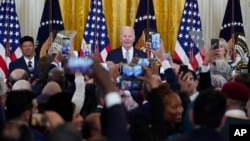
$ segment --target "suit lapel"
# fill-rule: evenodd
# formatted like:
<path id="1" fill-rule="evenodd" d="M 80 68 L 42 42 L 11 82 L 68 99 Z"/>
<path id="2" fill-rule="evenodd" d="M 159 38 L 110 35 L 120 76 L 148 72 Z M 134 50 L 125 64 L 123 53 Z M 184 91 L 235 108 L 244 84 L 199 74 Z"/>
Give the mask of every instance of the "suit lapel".
<path id="1" fill-rule="evenodd" d="M 119 48 L 118 52 L 119 50 L 118 55 L 118 61 L 119 59 L 121 63 L 122 62 L 124 58 L 123 57 L 122 47 L 119 47 Z"/>
<path id="2" fill-rule="evenodd" d="M 20 60 L 20 65 L 25 66 L 23 68 L 28 72 L 29 72 L 28 69 L 28 67 L 23 56 L 22 56 Z"/>

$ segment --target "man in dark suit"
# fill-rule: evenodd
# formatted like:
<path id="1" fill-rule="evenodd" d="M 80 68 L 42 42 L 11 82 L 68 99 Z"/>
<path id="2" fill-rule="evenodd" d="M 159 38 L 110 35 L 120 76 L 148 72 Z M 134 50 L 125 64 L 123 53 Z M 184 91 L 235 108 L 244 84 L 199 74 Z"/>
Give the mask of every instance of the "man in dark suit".
<path id="1" fill-rule="evenodd" d="M 34 39 L 32 37 L 28 36 L 25 36 L 20 39 L 20 46 L 23 56 L 18 59 L 14 61 L 9 64 L 9 74 L 15 69 L 19 68 L 22 69 L 26 70 L 29 74 L 31 79 L 30 79 L 32 83 L 36 78 L 37 80 L 38 74 L 38 70 L 37 66 L 38 62 L 38 58 L 35 57 L 35 52 Z"/>
<path id="2" fill-rule="evenodd" d="M 133 45 L 133 44 L 135 40 L 135 32 L 133 28 L 128 26 L 124 26 L 126 27 L 122 27 L 120 31 L 120 41 L 122 46 L 109 52 L 107 56 L 106 61 L 111 61 L 117 64 L 121 62 L 124 62 L 125 59 L 127 63 L 130 63 L 133 58 L 133 57 L 146 58 L 147 58 L 147 54 L 144 52 L 140 50 L 134 48 Z"/>

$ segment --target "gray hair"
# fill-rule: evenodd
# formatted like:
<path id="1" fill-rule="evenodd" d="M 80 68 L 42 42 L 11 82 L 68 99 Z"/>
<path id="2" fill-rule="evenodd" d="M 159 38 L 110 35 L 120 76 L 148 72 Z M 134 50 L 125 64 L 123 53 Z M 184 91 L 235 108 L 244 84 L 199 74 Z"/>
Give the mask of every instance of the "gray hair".
<path id="1" fill-rule="evenodd" d="M 227 81 L 231 79 L 231 67 L 226 60 L 222 59 L 218 59 L 220 60 L 215 60 L 211 65 L 210 72 L 211 70 L 211 75 L 222 75 Z"/>

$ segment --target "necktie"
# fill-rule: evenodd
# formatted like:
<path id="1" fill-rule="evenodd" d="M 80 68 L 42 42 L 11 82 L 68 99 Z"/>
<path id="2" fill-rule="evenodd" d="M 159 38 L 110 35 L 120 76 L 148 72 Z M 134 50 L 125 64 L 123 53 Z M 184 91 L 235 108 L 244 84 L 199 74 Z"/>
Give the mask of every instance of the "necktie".
<path id="1" fill-rule="evenodd" d="M 130 61 L 129 50 L 128 52 L 127 50 L 126 55 L 127 62 L 129 65 Z"/>
<path id="2" fill-rule="evenodd" d="M 33 72 L 32 61 L 28 61 L 28 69 L 31 74 Z"/>

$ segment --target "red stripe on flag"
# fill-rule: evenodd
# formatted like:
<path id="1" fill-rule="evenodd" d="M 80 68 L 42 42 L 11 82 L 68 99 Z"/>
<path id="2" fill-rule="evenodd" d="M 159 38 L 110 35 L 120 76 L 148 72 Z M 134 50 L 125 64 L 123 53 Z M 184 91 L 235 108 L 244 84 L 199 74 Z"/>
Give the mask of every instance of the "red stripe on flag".
<path id="1" fill-rule="evenodd" d="M 0 57 L 0 64 L 1 68 L 5 74 L 6 78 L 8 75 L 8 68 L 5 61 L 2 57 L 1 55 Z"/>
<path id="2" fill-rule="evenodd" d="M 108 44 L 105 49 L 106 49 L 108 53 L 110 50 L 111 52 L 112 48 L 110 44 Z"/>
<path id="3" fill-rule="evenodd" d="M 14 54 L 16 53 L 12 53 L 10 56 L 10 60 L 13 61 L 17 59 L 16 55 Z"/>

